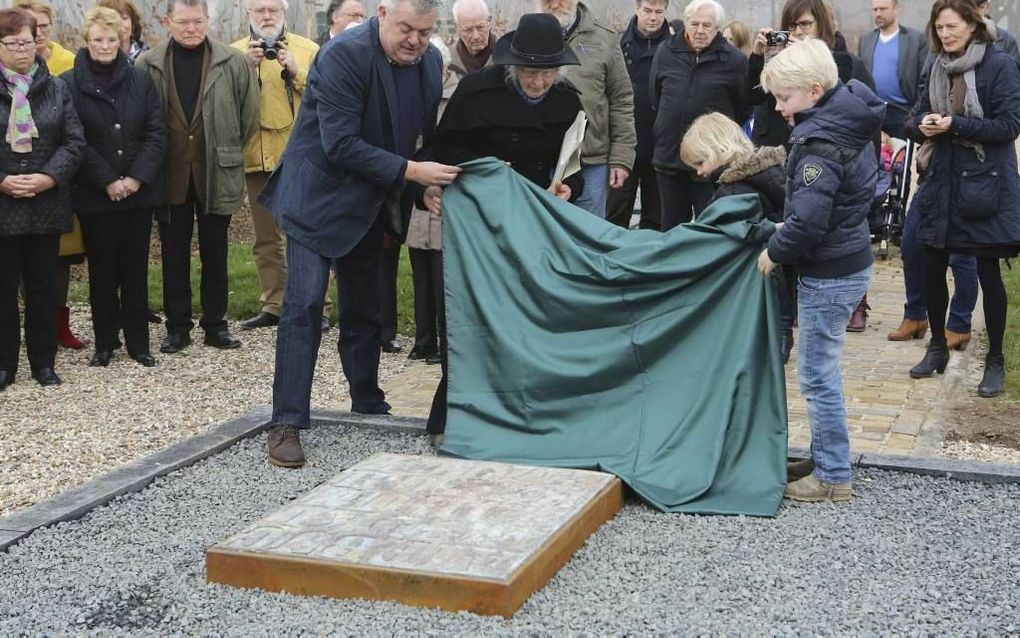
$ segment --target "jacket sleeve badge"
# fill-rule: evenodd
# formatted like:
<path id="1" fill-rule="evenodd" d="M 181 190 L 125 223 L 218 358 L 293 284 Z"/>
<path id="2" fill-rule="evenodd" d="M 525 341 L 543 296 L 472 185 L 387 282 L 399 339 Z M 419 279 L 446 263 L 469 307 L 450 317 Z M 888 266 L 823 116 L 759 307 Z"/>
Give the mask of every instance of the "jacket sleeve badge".
<path id="1" fill-rule="evenodd" d="M 805 186 L 809 187 L 816 181 L 823 171 L 822 167 L 818 164 L 811 162 L 805 164 L 803 171 L 803 181 Z"/>

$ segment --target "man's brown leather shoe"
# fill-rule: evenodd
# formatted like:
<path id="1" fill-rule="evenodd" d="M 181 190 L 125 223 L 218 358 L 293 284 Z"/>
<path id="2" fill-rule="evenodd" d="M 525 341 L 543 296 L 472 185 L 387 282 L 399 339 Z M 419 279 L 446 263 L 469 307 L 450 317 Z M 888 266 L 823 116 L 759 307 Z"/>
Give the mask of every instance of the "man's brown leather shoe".
<path id="1" fill-rule="evenodd" d="M 963 333 L 959 333 L 946 329 L 945 332 L 947 347 L 954 350 L 961 351 L 965 350 L 971 340 L 972 336 L 970 332 Z"/>
<path id="2" fill-rule="evenodd" d="M 267 444 L 267 450 L 269 462 L 280 467 L 295 468 L 302 467 L 305 463 L 305 456 L 301 445 L 298 427 L 287 425 L 279 425 L 271 428 L 268 435 Z"/>
<path id="3" fill-rule="evenodd" d="M 921 339 L 925 337 L 929 325 L 927 320 L 919 320 L 903 319 L 899 327 L 888 334 L 888 340 L 893 341 L 908 341 L 912 339 Z"/>

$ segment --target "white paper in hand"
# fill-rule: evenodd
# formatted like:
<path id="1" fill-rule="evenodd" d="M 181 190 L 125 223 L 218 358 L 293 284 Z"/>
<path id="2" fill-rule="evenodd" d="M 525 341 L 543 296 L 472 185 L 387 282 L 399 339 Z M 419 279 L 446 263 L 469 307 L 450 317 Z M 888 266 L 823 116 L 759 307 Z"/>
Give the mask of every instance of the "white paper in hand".
<path id="1" fill-rule="evenodd" d="M 552 181 L 553 185 L 581 170 L 580 152 L 585 133 L 587 121 L 584 111 L 579 111 L 574 122 L 565 133 Z"/>

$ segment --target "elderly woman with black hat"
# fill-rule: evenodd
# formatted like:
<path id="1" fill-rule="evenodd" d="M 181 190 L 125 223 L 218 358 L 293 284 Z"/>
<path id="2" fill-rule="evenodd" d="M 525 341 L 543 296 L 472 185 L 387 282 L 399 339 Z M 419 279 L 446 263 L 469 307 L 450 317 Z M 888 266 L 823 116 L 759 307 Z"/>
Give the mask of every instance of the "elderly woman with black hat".
<path id="1" fill-rule="evenodd" d="M 491 155 L 507 162 L 516 172 L 565 199 L 576 198 L 583 183 L 578 175 L 555 187 L 551 183 L 552 172 L 556 164 L 564 135 L 581 109 L 579 92 L 558 73 L 561 66 L 579 64 L 577 56 L 564 44 L 561 27 L 553 16 L 546 14 L 527 14 L 521 17 L 517 30 L 509 32 L 497 41 L 492 55 L 494 64 L 464 78 L 451 97 L 436 133 L 435 154 L 438 161 L 455 164 Z"/>
<path id="2" fill-rule="evenodd" d="M 552 174 L 557 162 L 564 136 L 582 109 L 578 91 L 558 73 L 561 66 L 580 64 L 576 56 L 565 44 L 561 28 L 556 18 L 548 14 L 527 14 L 521 17 L 517 29 L 506 34 L 497 41 L 492 54 L 494 65 L 464 77 L 451 97 L 435 136 L 435 158 L 443 163 L 456 164 L 491 155 L 507 162 L 513 170 L 564 200 L 576 199 L 584 185 L 579 172 L 561 183 L 552 184 Z M 444 340 L 441 356 L 443 375 L 430 412 L 427 430 L 434 436 L 445 431 L 446 411 L 446 345 Z M 430 188 L 426 195 L 430 210 L 438 214 L 440 199 L 438 188 Z"/>

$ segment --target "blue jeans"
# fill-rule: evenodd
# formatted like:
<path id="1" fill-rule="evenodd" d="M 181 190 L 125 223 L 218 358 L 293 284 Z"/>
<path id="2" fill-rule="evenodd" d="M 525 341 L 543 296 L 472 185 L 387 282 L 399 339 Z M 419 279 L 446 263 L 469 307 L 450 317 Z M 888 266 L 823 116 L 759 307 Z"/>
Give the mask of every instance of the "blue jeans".
<path id="1" fill-rule="evenodd" d="M 846 327 L 852 312 L 868 289 L 871 273 L 871 266 L 861 271 L 841 278 L 816 278 L 801 276 L 798 281 L 799 339 L 797 362 L 801 393 L 806 402 L 811 435 L 811 456 L 816 466 L 814 473 L 819 480 L 829 483 L 844 483 L 850 481 L 850 445 L 840 366 L 840 359 L 845 345 Z"/>
<path id="2" fill-rule="evenodd" d="M 904 307 L 904 319 L 920 321 L 928 319 L 925 295 L 923 248 L 917 238 L 920 213 L 916 209 L 918 198 L 914 197 L 904 223 L 901 247 L 901 254 L 903 262 L 906 299 Z M 971 320 L 978 296 L 978 283 L 976 257 L 951 253 L 949 262 L 952 269 L 954 280 L 954 292 L 951 300 L 946 328 L 956 333 L 967 333 L 971 331 Z"/>
<path id="3" fill-rule="evenodd" d="M 582 164 L 581 170 L 584 181 L 584 185 L 580 196 L 575 199 L 575 205 L 586 210 L 599 217 L 605 219 L 608 189 L 609 165 L 594 165 Z"/>
<path id="4" fill-rule="evenodd" d="M 282 310 L 277 335 L 273 398 L 272 424 L 307 428 L 310 424 L 310 395 L 322 333 L 323 300 L 329 281 L 330 266 L 335 267 L 339 302 L 338 345 L 343 370 L 349 384 L 353 411 L 364 413 L 387 413 L 390 407 L 378 383 L 381 330 L 381 310 L 382 226 L 377 221 L 361 241 L 347 254 L 335 260 L 322 256 L 287 236 L 287 275 Z"/>

